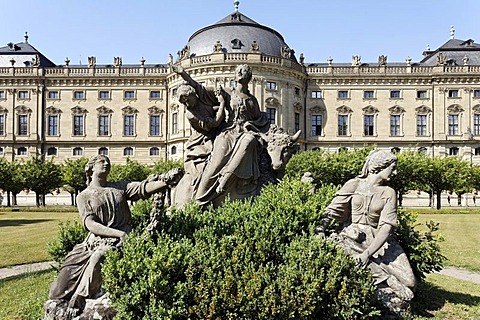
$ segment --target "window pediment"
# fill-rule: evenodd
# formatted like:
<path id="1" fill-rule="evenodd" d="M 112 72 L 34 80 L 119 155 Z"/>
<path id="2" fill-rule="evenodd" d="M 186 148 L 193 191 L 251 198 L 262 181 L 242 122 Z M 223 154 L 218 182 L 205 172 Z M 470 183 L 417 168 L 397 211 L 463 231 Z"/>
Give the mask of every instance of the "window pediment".
<path id="1" fill-rule="evenodd" d="M 431 112 L 431 109 L 428 107 L 424 105 L 422 105 L 418 107 L 414 110 L 419 114 L 426 114 Z"/>
<path id="2" fill-rule="evenodd" d="M 268 107 L 279 107 L 281 105 L 278 99 L 274 97 L 270 97 L 266 99 L 265 102 Z"/>
<path id="3" fill-rule="evenodd" d="M 458 105 L 454 104 L 456 105 L 452 105 L 447 108 L 448 112 L 451 113 L 456 114 L 460 113 L 464 111 L 462 107 Z"/>
<path id="4" fill-rule="evenodd" d="M 171 111 L 174 112 L 178 111 L 179 109 L 179 105 L 176 103 L 172 103 L 170 106 Z"/>
<path id="5" fill-rule="evenodd" d="M 8 113 L 8 109 L 5 108 L 0 106 L 0 114 L 4 114 Z"/>
<path id="6" fill-rule="evenodd" d="M 17 114 L 29 114 L 33 111 L 31 109 L 23 105 L 19 106 L 15 108 Z"/>
<path id="7" fill-rule="evenodd" d="M 370 105 L 368 106 L 367 106 L 363 108 L 362 107 L 362 111 L 365 113 L 363 114 L 371 115 L 377 113 L 378 113 L 378 109 Z"/>
<path id="8" fill-rule="evenodd" d="M 478 105 L 476 105 L 472 108 L 475 113 L 480 113 L 480 104 Z"/>
<path id="9" fill-rule="evenodd" d="M 96 109 L 99 114 L 106 115 L 113 113 L 113 110 L 110 109 L 104 106 L 102 106 Z"/>
<path id="10" fill-rule="evenodd" d="M 133 115 L 139 112 L 137 109 L 130 106 L 125 106 L 127 107 L 122 108 L 122 113 L 125 115 Z"/>
<path id="11" fill-rule="evenodd" d="M 51 107 L 46 108 L 46 113 L 49 115 L 58 115 L 62 113 L 63 112 L 59 109 L 52 106 L 49 106 Z"/>
<path id="12" fill-rule="evenodd" d="M 153 107 L 148 108 L 148 114 L 151 115 L 156 115 L 164 113 L 165 112 L 156 106 L 151 106 Z"/>
<path id="13" fill-rule="evenodd" d="M 353 112 L 352 109 L 347 106 L 343 105 L 340 107 L 339 107 L 336 109 L 339 114 L 348 114 Z"/>
<path id="14" fill-rule="evenodd" d="M 71 109 L 72 114 L 77 115 L 82 115 L 87 113 L 89 112 L 85 109 L 78 106 L 76 106 L 72 108 Z"/>
<path id="15" fill-rule="evenodd" d="M 295 111 L 299 112 L 303 109 L 303 105 L 300 103 L 298 102 L 293 105 Z"/>
<path id="16" fill-rule="evenodd" d="M 326 111 L 325 107 L 323 106 L 317 105 L 315 106 L 310 108 L 309 110 L 313 113 L 325 113 Z"/>
<path id="17" fill-rule="evenodd" d="M 396 115 L 401 114 L 405 112 L 405 109 L 403 107 L 396 105 L 388 109 L 392 115 L 393 114 Z"/>

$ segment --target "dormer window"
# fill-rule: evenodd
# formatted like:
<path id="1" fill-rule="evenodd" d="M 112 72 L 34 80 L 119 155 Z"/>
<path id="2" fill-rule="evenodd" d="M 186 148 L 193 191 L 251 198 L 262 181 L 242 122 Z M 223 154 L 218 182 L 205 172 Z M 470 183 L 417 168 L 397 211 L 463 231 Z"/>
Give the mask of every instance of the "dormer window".
<path id="1" fill-rule="evenodd" d="M 232 45 L 232 49 L 241 49 L 243 45 L 242 41 L 238 39 L 234 39 L 231 41 Z"/>

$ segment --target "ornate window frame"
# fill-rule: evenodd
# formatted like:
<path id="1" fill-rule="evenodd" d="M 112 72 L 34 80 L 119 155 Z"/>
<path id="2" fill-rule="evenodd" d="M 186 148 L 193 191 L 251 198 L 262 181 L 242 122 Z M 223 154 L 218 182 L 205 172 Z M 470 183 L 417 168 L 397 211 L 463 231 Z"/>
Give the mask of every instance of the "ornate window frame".
<path id="1" fill-rule="evenodd" d="M 362 122 L 363 128 L 362 133 L 363 131 L 363 137 L 378 137 L 378 113 L 379 113 L 378 109 L 372 106 L 373 105 L 369 105 L 363 108 L 362 109 L 362 117 L 363 121 Z M 366 132 L 366 126 L 365 119 L 366 121 L 366 116 L 373 117 L 373 130 L 372 134 L 367 135 Z"/>
<path id="2" fill-rule="evenodd" d="M 351 108 L 345 105 L 342 105 L 336 109 L 337 128 L 336 132 L 336 136 L 339 137 L 350 137 L 352 136 L 351 129 L 351 122 L 353 111 Z M 341 135 L 338 121 L 340 116 L 345 116 L 347 117 L 347 121 L 346 126 L 347 126 L 345 135 Z"/>
<path id="3" fill-rule="evenodd" d="M 137 115 L 139 112 L 137 109 L 130 106 L 125 106 L 127 107 L 122 108 L 122 115 L 123 125 L 122 129 L 123 137 L 136 137 L 137 135 L 136 128 L 137 128 L 136 124 L 137 120 Z M 133 117 L 133 133 L 131 134 L 126 134 L 127 132 L 126 131 L 127 127 L 126 120 L 127 117 Z"/>
<path id="4" fill-rule="evenodd" d="M 464 110 L 460 105 L 456 104 L 453 104 L 447 107 L 447 116 L 446 127 L 447 125 L 446 131 L 448 136 L 457 136 L 455 137 L 461 136 L 463 131 L 462 128 L 462 119 Z M 451 126 L 455 125 L 450 123 L 451 116 L 456 116 L 457 121 L 456 126 L 457 126 L 456 135 L 455 133 L 451 133 Z"/>
<path id="5" fill-rule="evenodd" d="M 403 137 L 404 135 L 404 119 L 405 109 L 402 107 L 398 105 L 394 105 L 387 110 L 389 110 L 390 120 L 390 137 Z M 399 116 L 399 134 L 397 135 L 392 135 L 392 116 Z"/>
<path id="6" fill-rule="evenodd" d="M 104 106 L 102 106 L 96 109 L 97 113 L 97 136 L 100 137 L 111 137 L 112 135 L 112 130 L 111 125 L 112 121 L 111 120 L 113 112 L 114 111 Z M 108 133 L 106 134 L 100 134 L 100 121 L 101 117 L 107 117 L 106 119 L 108 120 L 107 124 L 108 128 Z"/>

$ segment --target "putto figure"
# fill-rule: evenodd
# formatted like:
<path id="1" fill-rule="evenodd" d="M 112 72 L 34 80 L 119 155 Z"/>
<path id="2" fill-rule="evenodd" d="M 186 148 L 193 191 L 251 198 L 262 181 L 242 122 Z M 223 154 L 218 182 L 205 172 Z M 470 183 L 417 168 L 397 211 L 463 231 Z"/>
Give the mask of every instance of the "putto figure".
<path id="1" fill-rule="evenodd" d="M 388 151 L 373 151 L 368 157 L 360 175 L 346 183 L 337 193 L 334 199 L 326 209 L 319 232 L 324 233 L 325 226 L 332 220 L 343 225 L 340 232 L 331 234 L 330 238 L 337 242 L 348 253 L 354 256 L 360 266 L 371 268 L 380 296 L 389 310 L 395 313 L 401 313 L 409 310 L 409 303 L 413 296 L 413 290 L 416 285 L 416 280 L 407 257 L 398 243 L 392 235 L 397 225 L 397 200 L 395 191 L 385 184 L 396 171 L 397 159 L 395 155 Z"/>
<path id="2" fill-rule="evenodd" d="M 48 301 L 45 306 L 46 311 L 50 319 L 68 319 L 82 312 L 87 299 L 97 298 L 102 295 L 101 263 L 104 261 L 106 252 L 121 247 L 127 234 L 131 231 L 131 214 L 127 200 L 134 200 L 145 199 L 157 192 L 164 190 L 178 182 L 181 173 L 170 175 L 170 180 L 158 179 L 158 176 L 152 176 L 148 179 L 140 182 L 107 182 L 107 177 L 110 171 L 110 161 L 108 157 L 101 155 L 97 155 L 89 160 L 85 168 L 87 179 L 87 188 L 78 195 L 77 202 L 82 223 L 89 233 L 86 239 L 75 247 L 66 257 L 58 276 L 51 286 Z"/>

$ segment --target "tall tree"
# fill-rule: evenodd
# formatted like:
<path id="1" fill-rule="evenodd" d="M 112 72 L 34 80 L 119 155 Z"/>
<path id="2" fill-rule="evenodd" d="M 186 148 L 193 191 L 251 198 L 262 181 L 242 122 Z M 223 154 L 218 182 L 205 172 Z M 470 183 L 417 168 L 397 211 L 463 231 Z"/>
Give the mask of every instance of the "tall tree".
<path id="1" fill-rule="evenodd" d="M 6 191 L 7 195 L 7 206 L 11 206 L 10 195 L 11 193 L 12 197 L 12 204 L 17 206 L 17 194 L 26 188 L 25 178 L 22 172 L 22 168 L 21 164 L 17 160 L 9 161 L 2 157 L 0 160 L 0 189 Z"/>
<path id="2" fill-rule="evenodd" d="M 139 163 L 138 161 L 127 158 L 126 165 L 117 165 L 115 164 L 111 166 L 111 171 L 109 175 L 109 180 L 114 181 L 140 181 L 146 179 L 152 171 L 147 165 Z"/>
<path id="3" fill-rule="evenodd" d="M 72 206 L 76 206 L 76 197 L 80 191 L 86 188 L 85 170 L 85 166 L 89 160 L 86 158 L 80 158 L 74 160 L 66 159 L 63 167 L 62 168 L 63 178 L 64 184 L 63 188 L 70 193 Z"/>
<path id="4" fill-rule="evenodd" d="M 61 166 L 54 163 L 52 159 L 47 161 L 42 155 L 33 157 L 26 162 L 22 167 L 24 176 L 30 190 L 34 191 L 36 194 L 36 206 L 45 206 L 45 195 L 53 190 L 62 186 L 63 180 Z"/>

